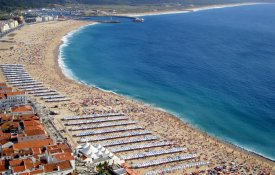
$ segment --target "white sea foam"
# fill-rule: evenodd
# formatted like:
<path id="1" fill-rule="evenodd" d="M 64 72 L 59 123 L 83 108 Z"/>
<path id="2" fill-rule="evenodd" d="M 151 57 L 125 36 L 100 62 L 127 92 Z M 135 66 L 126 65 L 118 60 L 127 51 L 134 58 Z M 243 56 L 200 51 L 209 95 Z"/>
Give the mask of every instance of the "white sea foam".
<path id="1" fill-rule="evenodd" d="M 149 16 L 162 15 L 179 14 L 183 13 L 196 12 L 206 10 L 218 9 L 225 8 L 235 7 L 242 6 L 258 5 L 263 4 L 270 4 L 268 3 L 240 3 L 238 4 L 230 4 L 220 5 L 216 5 L 201 7 L 196 7 L 185 10 L 179 11 L 173 11 L 155 12 L 150 13 L 132 14 L 125 14 L 125 16 L 134 17 Z"/>
<path id="2" fill-rule="evenodd" d="M 85 26 L 79 28 L 70 32 L 62 38 L 62 43 L 59 48 L 58 61 L 59 66 L 61 69 L 63 74 L 68 78 L 72 80 L 74 80 L 80 83 L 84 84 L 86 83 L 82 81 L 76 76 L 75 76 L 71 69 L 68 68 L 65 62 L 66 62 L 66 59 L 64 53 L 64 48 L 68 46 L 70 43 L 70 39 L 75 35 L 81 32 L 82 32 L 82 30 L 92 25 L 98 24 L 96 23 L 92 23 L 94 24 L 89 24 Z"/>
<path id="3" fill-rule="evenodd" d="M 122 94 L 118 94 L 115 90 L 109 90 L 103 89 L 99 87 L 94 84 L 92 84 L 80 79 L 76 76 L 74 74 L 71 69 L 68 68 L 65 62 L 66 59 L 63 53 L 63 49 L 69 45 L 70 43 L 70 39 L 76 34 L 80 32 L 85 28 L 89 26 L 95 24 L 91 24 L 86 26 L 85 26 L 73 31 L 72 31 L 62 38 L 63 44 L 60 46 L 59 51 L 58 62 L 61 69 L 64 75 L 70 79 L 77 81 L 79 83 L 92 87 L 96 88 L 103 91 L 108 92 L 115 94 L 121 95 Z M 201 128 L 194 124 L 194 122 L 188 120 L 181 115 L 172 111 L 162 108 L 161 108 L 154 104 L 150 103 L 143 103 L 145 102 L 138 99 L 133 96 L 123 95 L 125 97 L 129 99 L 129 100 L 133 100 L 137 101 L 146 105 L 171 114 L 177 117 L 184 122 L 192 124 L 192 127 L 196 128 L 216 138 L 218 138 L 239 148 L 262 156 L 270 159 L 273 160 L 273 159 L 264 154 L 260 152 L 255 151 L 255 149 L 248 146 L 244 146 L 236 141 L 229 138 L 218 136 L 214 134 L 210 134 Z M 223 6 L 215 6 L 193 9 L 192 11 L 195 12 L 205 10 L 209 10 L 213 9 L 224 8 L 240 6 L 246 6 L 250 5 L 265 4 L 263 3 L 252 3 L 248 4 L 239 4 Z M 135 17 L 142 16 L 160 15 L 173 14 L 186 13 L 191 12 L 191 11 L 180 11 L 176 12 L 171 12 L 157 13 L 149 14 L 129 15 L 130 16 L 137 16 Z"/>
<path id="4" fill-rule="evenodd" d="M 244 6 L 258 5 L 263 4 L 268 4 L 266 3 L 242 3 L 238 4 L 234 4 L 222 5 L 217 5 L 205 7 L 201 7 L 192 9 L 193 12 L 201 11 L 206 10 L 218 9 L 227 8 L 235 7 Z"/>

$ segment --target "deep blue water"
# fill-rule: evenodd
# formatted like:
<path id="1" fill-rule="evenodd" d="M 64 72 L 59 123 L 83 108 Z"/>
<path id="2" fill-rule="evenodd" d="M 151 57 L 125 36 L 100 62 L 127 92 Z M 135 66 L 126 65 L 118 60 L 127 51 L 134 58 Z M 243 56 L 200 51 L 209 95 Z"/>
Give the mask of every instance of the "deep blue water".
<path id="1" fill-rule="evenodd" d="M 75 78 L 91 85 L 132 97 L 165 109 L 176 114 L 185 120 L 215 136 L 251 150 L 270 158 L 275 159 L 275 5 L 255 5 L 230 8 L 217 9 L 180 14 L 153 16 L 145 16 L 145 23 L 135 23 L 125 19 L 122 24 L 103 24 L 86 27 L 68 37 L 68 40 L 62 49 L 62 56 L 67 69 L 73 73 Z"/>

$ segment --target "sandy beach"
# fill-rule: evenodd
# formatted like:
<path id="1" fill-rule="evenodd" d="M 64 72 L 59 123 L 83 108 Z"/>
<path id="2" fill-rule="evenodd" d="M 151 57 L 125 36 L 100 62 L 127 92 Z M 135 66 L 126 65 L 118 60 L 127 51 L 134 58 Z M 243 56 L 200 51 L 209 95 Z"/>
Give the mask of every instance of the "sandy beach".
<path id="1" fill-rule="evenodd" d="M 62 72 L 58 64 L 59 45 L 62 44 L 62 39 L 66 34 L 83 26 L 91 24 L 91 22 L 85 21 L 71 21 L 53 22 L 43 23 L 26 26 L 20 30 L 16 31 L 1 39 L 0 46 L 0 63 L 3 64 L 23 64 L 28 72 L 37 80 L 43 82 L 46 86 L 56 90 L 72 99 L 70 102 L 56 103 L 46 103 L 37 98 L 35 100 L 43 107 L 53 110 L 58 111 L 59 115 L 53 116 L 53 121 L 58 129 L 67 131 L 63 135 L 68 138 L 69 143 L 74 147 L 77 145 L 78 137 L 71 136 L 77 132 L 69 131 L 70 127 L 64 125 L 64 121 L 60 120 L 65 116 L 80 115 L 96 113 L 121 112 L 147 130 L 152 131 L 154 135 L 159 136 L 161 141 L 172 141 L 174 147 L 183 147 L 188 149 L 184 153 L 196 154 L 199 156 L 194 160 L 199 161 L 211 162 L 208 166 L 187 169 L 183 171 L 176 171 L 170 174 L 181 174 L 203 170 L 213 169 L 214 167 L 225 166 L 223 173 L 234 174 L 272 174 L 272 168 L 274 173 L 275 167 L 274 162 L 257 155 L 220 141 L 204 133 L 184 122 L 177 117 L 146 104 L 109 92 L 104 91 L 78 83 L 66 77 Z M 147 168 L 143 168 L 135 170 L 140 174 L 144 174 L 149 171 L 163 168 L 175 165 L 180 165 L 186 162 L 182 162 L 170 163 Z M 151 160 L 157 157 L 127 161 L 128 165 L 135 163 Z M 147 150 L 157 150 L 162 148 L 153 148 Z M 120 155 L 130 154 L 127 152 L 118 154 Z M 5 81 L 1 74 L 0 81 Z M 232 173 L 232 169 L 237 169 L 237 172 Z M 59 108 L 52 108 L 57 104 Z M 140 151 L 131 151 L 132 154 Z M 166 156 L 158 156 L 157 158 L 161 158 Z M 119 128 L 122 126 L 112 127 L 113 128 Z M 172 156 L 181 155 L 177 153 Z"/>
<path id="2" fill-rule="evenodd" d="M 213 5 L 198 7 L 197 6 L 193 7 L 187 7 L 187 8 L 183 10 L 165 11 L 156 11 L 141 13 L 132 13 L 122 14 L 118 14 L 118 16 L 124 16 L 135 17 L 146 16 L 159 15 L 176 14 L 192 12 L 200 11 L 205 10 L 215 9 L 224 8 L 236 7 L 241 6 L 257 5 L 260 4 L 268 4 L 266 3 L 232 3 L 234 4 L 229 4 Z"/>

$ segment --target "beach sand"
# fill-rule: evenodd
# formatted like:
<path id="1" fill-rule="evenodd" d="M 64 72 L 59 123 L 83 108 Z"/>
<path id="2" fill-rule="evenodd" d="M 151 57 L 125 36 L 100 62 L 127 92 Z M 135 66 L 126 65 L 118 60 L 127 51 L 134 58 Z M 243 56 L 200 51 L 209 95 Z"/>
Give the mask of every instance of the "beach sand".
<path id="1" fill-rule="evenodd" d="M 232 145 L 220 141 L 198 130 L 174 116 L 151 106 L 113 93 L 104 91 L 78 83 L 64 76 L 58 64 L 58 52 L 62 37 L 69 32 L 92 23 L 87 21 L 69 21 L 41 23 L 28 26 L 28 25 L 10 35 L 1 39 L 0 46 L 0 64 L 12 63 L 23 64 L 32 77 L 39 81 L 43 82 L 46 86 L 56 90 L 72 99 L 70 102 L 58 103 L 46 103 L 36 97 L 35 101 L 41 106 L 53 110 L 58 110 L 60 114 L 53 117 L 53 122 L 59 130 L 65 129 L 67 133 L 61 133 L 68 138 L 69 143 L 75 148 L 78 138 L 71 136 L 77 132 L 67 131 L 71 127 L 65 126 L 61 119 L 65 116 L 88 114 L 91 113 L 122 112 L 147 130 L 152 131 L 155 135 L 160 136 L 162 141 L 166 140 L 174 143 L 173 147 L 187 147 L 186 153 L 195 153 L 199 156 L 194 160 L 199 161 L 206 161 L 210 162 L 209 166 L 205 166 L 198 169 L 194 168 L 183 171 L 186 173 L 201 170 L 213 169 L 215 167 L 225 165 L 228 171 L 232 168 L 238 168 L 238 173 L 230 173 L 237 174 L 242 172 L 245 174 L 269 174 L 275 166 L 273 162 L 244 150 L 239 149 Z M 137 171 L 140 175 L 151 170 L 160 169 L 174 165 L 179 165 L 189 161 L 182 161 L 177 163 L 170 163 L 165 165 L 139 169 Z M 127 161 L 128 164 L 146 161 L 167 156 L 159 156 L 150 158 Z M 182 170 L 171 174 L 183 174 Z M 143 151 L 133 151 L 128 153 L 141 152 Z M 52 108 L 57 104 L 59 108 Z M 4 81 L 2 74 L 0 80 Z M 155 148 L 150 150 L 157 150 L 160 148 Z M 125 155 L 125 153 L 121 153 L 118 155 Z M 120 127 L 111 127 L 115 129 Z M 179 155 L 179 153 L 173 155 Z"/>
<path id="2" fill-rule="evenodd" d="M 200 6 L 188 7 L 182 10 L 173 10 L 169 11 L 165 10 L 161 11 L 155 11 L 140 13 L 131 13 L 121 14 L 117 14 L 117 16 L 127 16 L 132 17 L 149 16 L 156 15 L 173 14 L 177 14 L 181 13 L 194 12 L 199 11 L 212 9 L 227 8 L 231 7 L 246 6 L 254 5 L 265 4 L 269 4 L 264 2 L 260 3 L 261 2 L 254 3 L 250 2 L 252 3 L 241 3 L 223 4 L 212 5 L 204 6 Z"/>

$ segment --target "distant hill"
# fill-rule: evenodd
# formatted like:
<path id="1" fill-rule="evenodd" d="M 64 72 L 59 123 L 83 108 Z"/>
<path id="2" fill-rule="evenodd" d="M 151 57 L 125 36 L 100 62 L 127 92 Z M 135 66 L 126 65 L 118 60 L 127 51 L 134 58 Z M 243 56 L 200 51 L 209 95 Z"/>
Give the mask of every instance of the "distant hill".
<path id="1" fill-rule="evenodd" d="M 67 2 L 71 3 L 71 0 L 67 1 L 68 0 L 0 0 L 0 10 L 3 11 L 12 11 L 16 9 L 20 9 L 35 8 L 43 7 L 48 6 L 54 4 L 61 4 L 61 5 Z"/>
<path id="2" fill-rule="evenodd" d="M 56 4 L 60 5 L 76 3 L 80 4 L 101 5 L 130 5 L 134 6 L 141 5 L 158 5 L 166 3 L 179 3 L 183 5 L 186 4 L 202 5 L 215 4 L 230 3 L 251 2 L 260 2 L 267 1 L 267 2 L 271 1 L 275 2 L 275 0 L 0 0 L 0 11 L 4 11 L 8 12 L 12 11 L 16 9 L 21 9 L 34 8 L 47 7 L 52 6 Z"/>
<path id="3" fill-rule="evenodd" d="M 232 3 L 251 2 L 255 2 L 274 1 L 275 3 L 275 0 L 76 0 L 78 3 L 83 4 L 95 4 L 99 5 L 99 4 L 103 5 L 110 4 L 115 4 L 122 5 L 120 4 L 129 5 L 140 5 L 151 4 L 149 5 L 155 4 L 174 3 L 187 4 L 202 5 L 209 4 L 213 4 Z"/>

